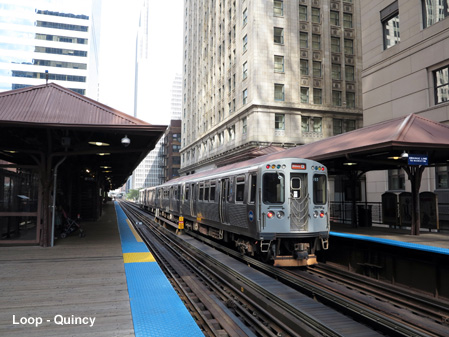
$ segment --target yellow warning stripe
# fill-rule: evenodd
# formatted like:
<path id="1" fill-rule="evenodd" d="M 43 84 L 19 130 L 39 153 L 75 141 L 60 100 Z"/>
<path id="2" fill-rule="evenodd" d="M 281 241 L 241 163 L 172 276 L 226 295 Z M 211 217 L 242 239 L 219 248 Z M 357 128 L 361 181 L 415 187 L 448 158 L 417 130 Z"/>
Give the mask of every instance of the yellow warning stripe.
<path id="1" fill-rule="evenodd" d="M 124 253 L 123 255 L 124 263 L 147 262 L 155 262 L 155 260 L 153 256 L 150 252 L 141 252 L 139 253 Z"/>
<path id="2" fill-rule="evenodd" d="M 126 219 L 127 222 L 129 227 L 133 234 L 137 242 L 143 242 L 142 238 L 139 235 L 136 231 L 135 228 L 134 228 L 129 220 L 130 219 Z"/>

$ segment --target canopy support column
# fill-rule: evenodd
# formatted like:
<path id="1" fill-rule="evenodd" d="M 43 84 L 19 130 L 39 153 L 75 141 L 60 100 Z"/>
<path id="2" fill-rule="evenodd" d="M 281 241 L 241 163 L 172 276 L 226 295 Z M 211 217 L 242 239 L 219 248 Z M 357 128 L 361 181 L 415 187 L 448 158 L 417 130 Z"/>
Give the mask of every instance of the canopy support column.
<path id="1" fill-rule="evenodd" d="M 407 174 L 409 179 L 411 183 L 412 203 L 412 218 L 411 231 L 411 235 L 419 235 L 420 231 L 420 212 L 419 193 L 422 177 L 425 167 L 426 166 L 418 165 L 416 166 L 404 166 L 403 168 Z"/>

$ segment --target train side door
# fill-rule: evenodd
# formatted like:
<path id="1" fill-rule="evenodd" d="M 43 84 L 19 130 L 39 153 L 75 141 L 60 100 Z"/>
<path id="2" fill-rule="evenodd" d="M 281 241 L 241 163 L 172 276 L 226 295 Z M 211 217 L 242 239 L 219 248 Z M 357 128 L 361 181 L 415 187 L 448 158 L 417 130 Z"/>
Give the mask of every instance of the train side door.
<path id="1" fill-rule="evenodd" d="M 227 199 L 228 201 L 230 183 L 229 178 L 225 178 L 220 180 L 220 184 L 219 203 L 219 212 L 220 222 L 224 224 L 228 224 L 229 223 L 229 219 L 227 209 Z"/>
<path id="2" fill-rule="evenodd" d="M 190 197 L 190 207 L 191 215 L 192 217 L 196 217 L 196 209 L 197 193 L 198 185 L 194 183 L 192 183 L 190 187 L 191 194 Z"/>
<path id="3" fill-rule="evenodd" d="M 260 219 L 260 215 L 258 215 L 257 208 L 257 172 L 251 172 L 247 178 L 248 186 L 247 209 L 247 213 L 249 225 L 249 231 L 255 235 L 259 227 L 255 225 L 258 219 Z"/>

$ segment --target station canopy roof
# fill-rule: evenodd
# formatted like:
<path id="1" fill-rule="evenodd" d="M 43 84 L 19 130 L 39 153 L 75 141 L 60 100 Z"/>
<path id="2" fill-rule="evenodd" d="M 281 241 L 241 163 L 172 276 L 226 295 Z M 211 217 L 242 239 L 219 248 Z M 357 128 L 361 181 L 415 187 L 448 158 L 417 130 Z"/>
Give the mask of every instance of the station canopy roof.
<path id="1" fill-rule="evenodd" d="M 339 175 L 357 171 L 362 172 L 377 170 L 393 169 L 408 165 L 408 158 L 401 155 L 405 152 L 410 156 L 422 156 L 428 158 L 428 166 L 443 165 L 449 165 L 449 126 L 412 114 L 402 117 L 385 121 L 311 143 L 287 149 L 282 151 L 274 150 L 252 159 L 234 163 L 208 171 L 197 172 L 195 177 L 203 177 L 211 172 L 219 173 L 229 170 L 238 169 L 247 165 L 254 165 L 284 158 L 304 158 L 318 161 L 327 167 L 330 174 Z M 189 178 L 180 177 L 178 182 Z"/>
<path id="2" fill-rule="evenodd" d="M 123 185 L 136 167 L 153 148 L 166 129 L 166 125 L 152 125 L 58 85 L 53 83 L 35 86 L 0 93 L 0 160 L 19 165 L 35 165 L 43 158 L 51 158 L 53 165 L 66 155 L 68 162 L 75 162 L 80 166 L 93 171 L 101 172 L 110 179 L 111 184 L 110 189 L 114 189 Z M 122 142 L 122 138 L 127 138 L 131 141 L 126 148 Z"/>
<path id="3" fill-rule="evenodd" d="M 428 158 L 428 165 L 448 165 L 449 155 L 449 126 L 426 119 L 415 114 L 409 115 L 371 125 L 345 133 L 284 151 L 283 155 L 313 159 L 322 163 L 328 167 L 330 173 L 337 174 L 353 170 L 364 171 L 391 169 L 408 165 L 408 156 L 403 156 L 404 152 L 409 156 L 424 157 Z"/>

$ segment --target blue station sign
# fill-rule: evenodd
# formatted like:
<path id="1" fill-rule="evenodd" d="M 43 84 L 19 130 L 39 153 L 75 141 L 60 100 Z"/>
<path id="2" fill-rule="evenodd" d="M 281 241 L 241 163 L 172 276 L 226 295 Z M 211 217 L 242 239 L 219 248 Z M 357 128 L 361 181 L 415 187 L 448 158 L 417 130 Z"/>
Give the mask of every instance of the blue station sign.
<path id="1" fill-rule="evenodd" d="M 408 159 L 408 164 L 411 165 L 423 165 L 427 166 L 428 164 L 428 157 L 427 155 L 409 154 Z"/>

